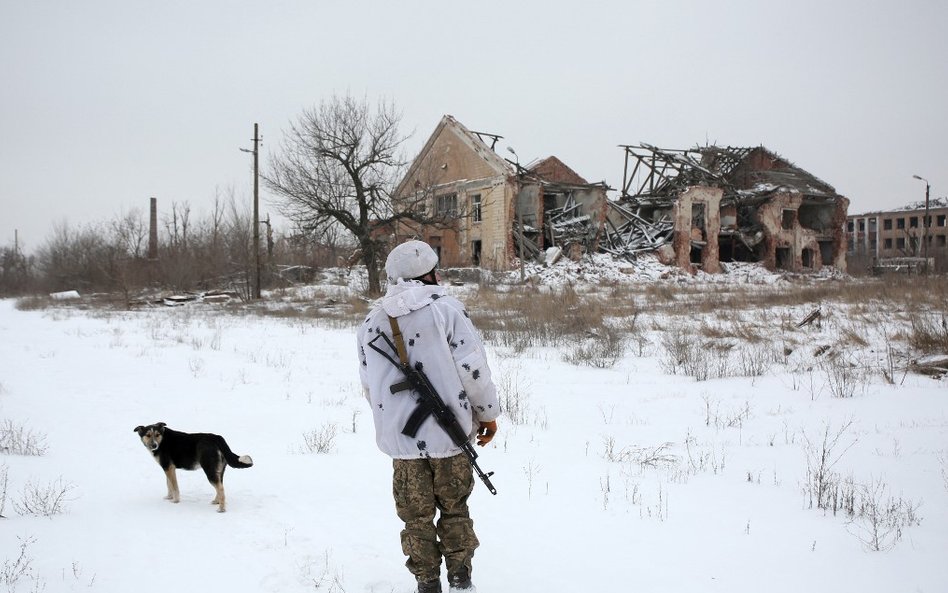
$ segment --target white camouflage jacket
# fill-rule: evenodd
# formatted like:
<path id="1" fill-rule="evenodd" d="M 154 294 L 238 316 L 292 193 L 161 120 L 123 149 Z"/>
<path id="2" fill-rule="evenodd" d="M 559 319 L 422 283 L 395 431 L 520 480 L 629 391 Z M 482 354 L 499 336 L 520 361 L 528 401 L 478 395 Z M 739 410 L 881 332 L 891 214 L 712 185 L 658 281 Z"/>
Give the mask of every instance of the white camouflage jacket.
<path id="1" fill-rule="evenodd" d="M 388 315 L 396 318 L 403 336 L 410 364 L 421 363 L 422 369 L 442 399 L 453 411 L 462 427 L 469 428 L 469 434 L 473 437 L 481 421 L 495 420 L 499 415 L 500 408 L 482 342 L 460 301 L 444 294 L 443 287 L 412 281 L 399 280 L 397 284 L 390 285 L 387 293 L 361 326 L 357 334 L 360 375 L 364 393 L 372 408 L 378 448 L 393 458 L 406 459 L 424 457 L 441 458 L 456 455 L 461 451 L 431 415 L 421 425 L 415 438 L 403 435 L 402 430 L 417 405 L 418 396 L 414 391 L 406 389 L 393 394 L 389 387 L 405 380 L 403 373 L 368 345 L 381 332 L 393 339 Z M 373 343 L 397 361 L 399 356 L 390 349 L 382 338 Z"/>

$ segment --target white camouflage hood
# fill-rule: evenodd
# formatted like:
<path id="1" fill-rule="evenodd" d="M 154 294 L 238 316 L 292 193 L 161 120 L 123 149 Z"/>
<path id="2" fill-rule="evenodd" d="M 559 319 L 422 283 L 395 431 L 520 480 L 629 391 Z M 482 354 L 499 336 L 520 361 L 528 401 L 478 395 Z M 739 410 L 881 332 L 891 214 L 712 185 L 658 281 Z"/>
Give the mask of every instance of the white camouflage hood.
<path id="1" fill-rule="evenodd" d="M 398 317 L 406 315 L 411 312 L 425 307 L 444 294 L 444 288 L 437 285 L 426 285 L 419 281 L 399 279 L 396 284 L 390 284 L 381 302 L 382 309 L 391 317 Z"/>

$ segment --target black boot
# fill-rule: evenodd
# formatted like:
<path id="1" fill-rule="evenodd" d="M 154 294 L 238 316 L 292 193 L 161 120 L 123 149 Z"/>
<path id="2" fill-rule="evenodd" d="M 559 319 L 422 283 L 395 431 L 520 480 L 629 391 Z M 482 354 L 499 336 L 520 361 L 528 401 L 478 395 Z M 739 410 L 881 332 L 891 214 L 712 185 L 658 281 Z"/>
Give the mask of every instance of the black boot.
<path id="1" fill-rule="evenodd" d="M 426 582 L 418 582 L 418 593 L 442 593 L 442 589 L 440 579 Z"/>
<path id="2" fill-rule="evenodd" d="M 448 575 L 450 591 L 474 591 L 473 585 L 469 573 L 465 568 L 456 573 L 453 573 Z"/>

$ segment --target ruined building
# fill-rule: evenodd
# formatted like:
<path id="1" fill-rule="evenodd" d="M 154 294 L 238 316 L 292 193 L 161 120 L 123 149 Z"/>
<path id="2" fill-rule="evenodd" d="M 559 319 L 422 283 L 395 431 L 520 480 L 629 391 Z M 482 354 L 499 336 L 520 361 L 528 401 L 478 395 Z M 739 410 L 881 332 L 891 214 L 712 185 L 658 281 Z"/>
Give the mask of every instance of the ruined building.
<path id="1" fill-rule="evenodd" d="M 501 136 L 469 130 L 450 115 L 445 114 L 395 190 L 396 203 L 422 203 L 444 223 L 423 225 L 402 222 L 391 230 L 394 244 L 412 236 L 426 240 L 439 254 L 441 265 L 447 267 L 479 266 L 497 270 L 510 269 L 521 250 L 531 259 L 554 245 L 573 255 L 596 250 L 605 219 L 607 186 L 603 183 L 589 183 L 558 159 L 552 156 L 522 168 L 512 150 L 513 162 L 494 151 Z"/>
<path id="2" fill-rule="evenodd" d="M 833 187 L 763 147 L 743 148 L 708 146 L 685 150 L 667 150 L 644 144 L 639 146 L 625 146 L 626 160 L 620 199 L 610 207 L 606 235 L 600 243 L 605 251 L 628 256 L 640 251 L 657 249 L 664 262 L 691 270 L 699 268 L 710 273 L 721 272 L 721 261 L 760 261 L 768 268 L 792 271 L 816 271 L 825 266 L 846 270 L 846 247 L 845 224 L 849 200 L 837 193 Z"/>

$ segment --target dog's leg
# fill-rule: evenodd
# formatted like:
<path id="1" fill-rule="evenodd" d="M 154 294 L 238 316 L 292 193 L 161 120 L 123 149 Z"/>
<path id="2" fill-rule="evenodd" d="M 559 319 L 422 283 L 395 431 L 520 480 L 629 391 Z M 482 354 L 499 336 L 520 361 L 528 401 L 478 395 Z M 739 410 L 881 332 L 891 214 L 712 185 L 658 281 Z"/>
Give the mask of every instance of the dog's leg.
<path id="1" fill-rule="evenodd" d="M 164 472 L 166 477 L 167 493 L 164 500 L 173 500 L 174 496 L 174 489 L 172 484 L 171 473 L 170 469 Z"/>
<path id="2" fill-rule="evenodd" d="M 180 502 L 180 495 L 176 478 L 175 465 L 169 465 L 169 467 L 165 470 L 168 492 L 166 499 L 176 503 Z"/>
<path id="3" fill-rule="evenodd" d="M 225 495 L 223 485 L 223 475 L 225 467 L 223 459 L 218 453 L 217 458 L 210 464 L 204 466 L 205 474 L 209 482 L 215 489 L 216 494 L 211 503 L 219 505 L 218 512 L 225 512 L 226 508 Z"/>
<path id="4" fill-rule="evenodd" d="M 214 485 L 217 493 L 215 498 L 213 502 L 219 505 L 218 512 L 225 512 L 226 510 L 225 495 L 222 480 Z"/>

